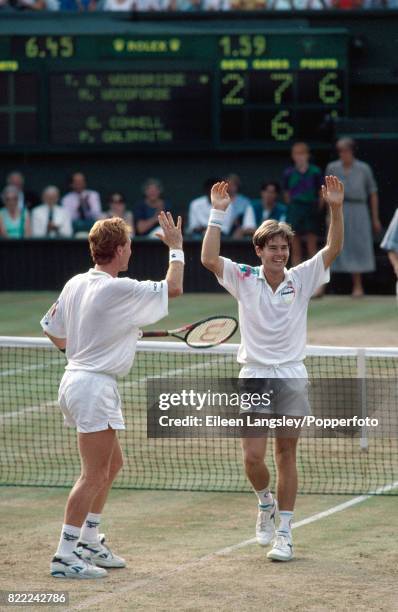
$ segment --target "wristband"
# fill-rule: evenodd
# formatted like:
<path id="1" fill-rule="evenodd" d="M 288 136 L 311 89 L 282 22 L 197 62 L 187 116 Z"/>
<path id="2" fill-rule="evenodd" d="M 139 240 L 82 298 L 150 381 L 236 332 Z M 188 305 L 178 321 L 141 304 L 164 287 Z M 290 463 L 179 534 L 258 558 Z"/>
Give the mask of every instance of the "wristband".
<path id="1" fill-rule="evenodd" d="M 225 215 L 225 211 L 212 208 L 209 219 L 208 224 L 208 226 L 217 227 L 221 230 L 222 226 L 224 222 Z"/>
<path id="2" fill-rule="evenodd" d="M 170 249 L 169 254 L 169 264 L 170 264 L 174 262 L 180 262 L 184 264 L 185 264 L 184 250 L 180 249 Z"/>

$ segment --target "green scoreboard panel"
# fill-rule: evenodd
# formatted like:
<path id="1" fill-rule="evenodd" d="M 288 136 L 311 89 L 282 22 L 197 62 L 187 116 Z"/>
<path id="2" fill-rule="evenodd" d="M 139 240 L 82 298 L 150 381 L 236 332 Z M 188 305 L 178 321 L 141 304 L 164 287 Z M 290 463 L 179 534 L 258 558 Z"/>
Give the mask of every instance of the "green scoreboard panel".
<path id="1" fill-rule="evenodd" d="M 343 30 L 319 30 L 307 29 L 225 33 L 207 32 L 148 35 L 48 35 L 0 36 L 0 149 L 4 151 L 19 150 L 38 151 L 105 150 L 252 150 L 289 145 L 293 140 L 302 139 L 319 144 L 328 139 L 332 120 L 347 113 L 347 33 Z"/>

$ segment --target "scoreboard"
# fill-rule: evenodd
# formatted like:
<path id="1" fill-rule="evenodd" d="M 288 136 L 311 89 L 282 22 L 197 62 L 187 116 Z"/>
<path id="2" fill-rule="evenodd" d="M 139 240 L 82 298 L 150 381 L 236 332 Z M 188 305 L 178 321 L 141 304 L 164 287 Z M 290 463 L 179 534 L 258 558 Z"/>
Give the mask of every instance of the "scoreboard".
<path id="1" fill-rule="evenodd" d="M 74 151 L 123 150 L 134 151 L 257 150 L 289 146 L 293 140 L 302 139 L 320 145 L 330 139 L 330 128 L 334 120 L 347 114 L 348 38 L 344 29 L 294 29 L 210 31 L 204 25 L 201 32 L 176 29 L 174 33 L 139 34 L 137 26 L 131 34 L 0 35 L 0 151 Z"/>

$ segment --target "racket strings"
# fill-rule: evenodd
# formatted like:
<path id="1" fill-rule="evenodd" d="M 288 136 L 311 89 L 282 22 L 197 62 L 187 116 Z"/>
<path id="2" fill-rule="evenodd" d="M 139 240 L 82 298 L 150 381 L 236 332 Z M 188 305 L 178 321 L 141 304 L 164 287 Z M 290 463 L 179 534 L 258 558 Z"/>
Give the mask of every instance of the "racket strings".
<path id="1" fill-rule="evenodd" d="M 233 335 L 237 327 L 237 322 L 231 318 L 224 318 L 220 317 L 220 318 L 210 320 L 200 323 L 191 330 L 187 335 L 186 342 L 189 346 L 197 348 L 202 348 L 216 345 L 225 341 Z"/>

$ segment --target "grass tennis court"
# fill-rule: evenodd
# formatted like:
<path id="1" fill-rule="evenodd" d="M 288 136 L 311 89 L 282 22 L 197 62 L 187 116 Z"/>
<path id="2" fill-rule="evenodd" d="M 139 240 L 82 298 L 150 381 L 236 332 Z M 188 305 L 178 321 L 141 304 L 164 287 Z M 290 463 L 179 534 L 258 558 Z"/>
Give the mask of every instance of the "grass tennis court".
<path id="1" fill-rule="evenodd" d="M 66 581 L 55 582 L 48 575 L 49 561 L 59 534 L 59 527 L 67 493 L 66 489 L 18 487 L 0 487 L 1 544 L 7 555 L 3 560 L 0 575 L 0 589 L 68 590 L 70 594 L 70 609 L 109 610 L 253 610 L 265 605 L 271 610 L 394 610 L 398 596 L 396 564 L 391 539 L 398 527 L 395 497 L 373 497 L 329 516 L 317 515 L 354 498 L 346 495 L 299 495 L 294 522 L 315 516 L 314 523 L 299 526 L 295 532 L 295 560 L 289 564 L 275 564 L 266 560 L 264 550 L 253 544 L 239 545 L 253 538 L 257 504 L 253 495 L 244 493 L 114 490 L 104 515 L 103 530 L 111 535 L 111 546 L 127 558 L 127 570 L 115 570 L 105 581 L 93 583 Z M 366 298 L 359 302 L 343 297 L 328 297 L 311 303 L 309 322 L 310 343 L 356 345 L 370 346 L 395 345 L 398 338 L 395 298 Z M 36 322 L 54 299 L 54 294 L 0 294 L 1 335 L 41 335 Z M 205 296 L 187 295 L 170 305 L 171 314 L 164 327 L 171 327 L 215 313 L 235 314 L 235 302 L 226 295 Z M 9 386 L 9 411 L 19 411 L 29 388 L 39 388 L 41 403 L 51 400 L 51 390 L 46 384 L 51 368 L 61 373 L 63 356 L 54 353 L 54 364 L 43 372 L 39 367 L 24 373 L 25 388 Z M 47 426 L 46 436 L 60 427 L 60 416 L 51 404 L 47 416 L 33 412 L 32 442 L 36 433 Z M 26 575 L 21 559 L 32 556 L 41 550 L 32 570 Z M 143 459 L 143 470 L 157 470 L 149 452 Z M 134 436 L 122 444 L 127 454 L 135 452 Z M 13 435 L 12 426 L 1 423 L 2 436 Z M 166 362 L 160 359 L 154 369 L 155 374 L 168 366 Z M 131 427 L 138 416 L 136 404 L 131 412 Z M 15 456 L 15 463 L 26 468 L 23 456 Z M 59 460 L 65 462 L 63 446 L 59 450 Z M 336 470 L 348 468 L 336 462 Z M 7 366 L 1 363 L 0 370 L 3 374 Z M 398 481 L 398 471 L 390 476 Z M 139 376 L 133 374 L 133 384 Z"/>

